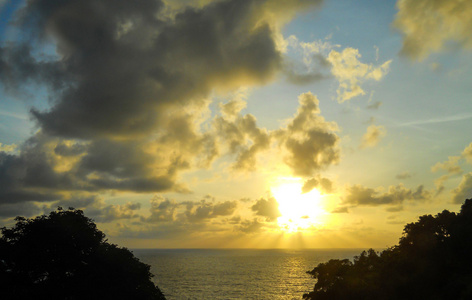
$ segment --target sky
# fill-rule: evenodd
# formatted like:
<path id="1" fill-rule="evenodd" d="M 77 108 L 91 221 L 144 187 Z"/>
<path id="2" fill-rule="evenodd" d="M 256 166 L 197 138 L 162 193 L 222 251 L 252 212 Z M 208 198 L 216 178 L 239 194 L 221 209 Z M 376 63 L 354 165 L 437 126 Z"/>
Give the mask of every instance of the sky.
<path id="1" fill-rule="evenodd" d="M 445 209 L 457 212 L 465 199 L 472 198 L 472 2 L 459 0 L 362 0 L 358 1 L 338 0 L 135 0 L 39 0 L 17 1 L 0 0 L 0 226 L 11 226 L 16 216 L 34 217 L 64 206 L 83 210 L 114 243 L 131 248 L 383 248 L 396 245 L 406 224 L 425 214 L 435 214 Z"/>

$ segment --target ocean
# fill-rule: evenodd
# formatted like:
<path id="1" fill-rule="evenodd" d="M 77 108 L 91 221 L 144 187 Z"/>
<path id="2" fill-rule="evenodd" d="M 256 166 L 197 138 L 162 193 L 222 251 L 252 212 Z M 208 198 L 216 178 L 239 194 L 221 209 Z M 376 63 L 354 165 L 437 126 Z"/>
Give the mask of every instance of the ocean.
<path id="1" fill-rule="evenodd" d="M 352 259 L 364 249 L 336 249 L 332 250 L 320 249 L 302 250 L 280 249 L 134 249 L 133 253 L 143 262 L 151 266 L 151 271 L 155 276 L 153 280 L 169 300 L 205 299 L 302 299 L 302 295 L 313 289 L 315 281 L 307 272 L 315 267 L 320 263 L 335 258 L 342 259 L 346 258 Z"/>

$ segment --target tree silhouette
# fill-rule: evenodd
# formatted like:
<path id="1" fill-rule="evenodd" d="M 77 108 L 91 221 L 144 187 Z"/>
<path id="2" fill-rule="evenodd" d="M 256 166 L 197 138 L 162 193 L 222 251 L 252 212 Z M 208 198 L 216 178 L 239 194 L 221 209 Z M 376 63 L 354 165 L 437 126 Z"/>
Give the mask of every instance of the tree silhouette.
<path id="1" fill-rule="evenodd" d="M 104 233 L 97 229 L 93 221 L 85 216 L 81 210 L 57 208 L 59 210 L 31 219 L 17 217 L 15 226 L 10 229 L 5 227 L 1 229 L 0 246 L 0 272 L 1 298 L 6 299 L 166 299 L 159 289 L 151 280 L 150 266 L 139 261 L 129 250 L 107 242 Z"/>
<path id="2" fill-rule="evenodd" d="M 370 299 L 388 300 L 401 299 L 472 299 L 472 199 L 468 199 L 462 206 L 461 210 L 458 214 L 445 210 L 435 216 L 429 215 L 421 216 L 417 222 L 407 224 L 404 228 L 403 234 L 398 244 L 380 253 L 376 252 L 372 249 L 364 251 L 352 261 L 346 260 L 332 260 L 320 264 L 312 270 L 307 272 L 317 280 L 313 291 L 302 296 L 306 299 L 318 300 L 331 299 L 343 300 Z"/>

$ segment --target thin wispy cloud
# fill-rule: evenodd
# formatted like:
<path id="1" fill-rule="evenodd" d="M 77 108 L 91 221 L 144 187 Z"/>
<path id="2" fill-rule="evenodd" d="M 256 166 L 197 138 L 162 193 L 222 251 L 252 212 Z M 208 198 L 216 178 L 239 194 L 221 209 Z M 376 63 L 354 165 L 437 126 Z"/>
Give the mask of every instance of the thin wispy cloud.
<path id="1" fill-rule="evenodd" d="M 0 110 L 0 115 L 3 116 L 10 117 L 23 120 L 27 120 L 29 119 L 27 115 L 15 113 L 3 110 Z"/>
<path id="2" fill-rule="evenodd" d="M 402 127 L 420 125 L 442 123 L 460 121 L 465 120 L 472 119 L 472 113 L 467 113 L 465 114 L 459 114 L 437 118 L 428 119 L 424 120 L 419 120 L 401 123 L 396 125 L 399 127 Z"/>

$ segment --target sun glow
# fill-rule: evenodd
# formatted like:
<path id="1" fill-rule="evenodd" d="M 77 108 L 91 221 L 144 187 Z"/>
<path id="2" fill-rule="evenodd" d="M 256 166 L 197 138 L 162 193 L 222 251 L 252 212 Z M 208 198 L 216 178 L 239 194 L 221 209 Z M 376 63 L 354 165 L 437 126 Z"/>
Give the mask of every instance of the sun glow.
<path id="1" fill-rule="evenodd" d="M 302 193 L 302 184 L 299 180 L 293 179 L 291 180 L 285 180 L 271 189 L 272 194 L 279 204 L 279 210 L 281 215 L 277 220 L 278 224 L 284 231 L 291 232 L 295 232 L 322 224 L 323 220 L 327 213 L 322 207 L 322 196 L 318 190 L 314 189 L 307 193 Z"/>

